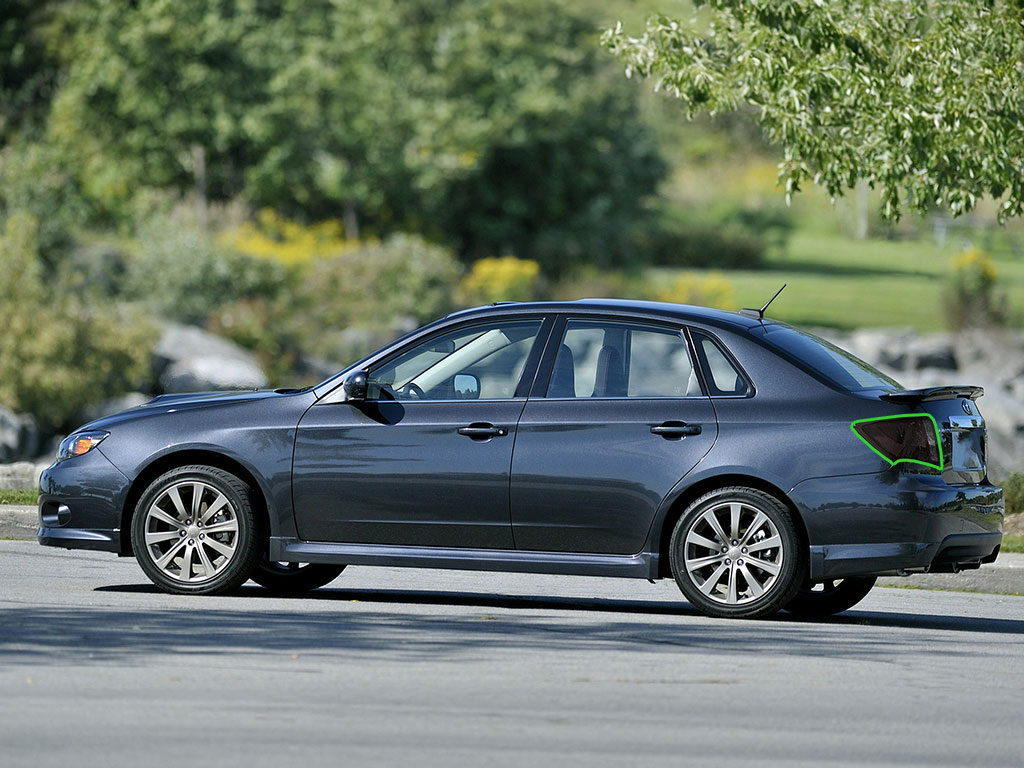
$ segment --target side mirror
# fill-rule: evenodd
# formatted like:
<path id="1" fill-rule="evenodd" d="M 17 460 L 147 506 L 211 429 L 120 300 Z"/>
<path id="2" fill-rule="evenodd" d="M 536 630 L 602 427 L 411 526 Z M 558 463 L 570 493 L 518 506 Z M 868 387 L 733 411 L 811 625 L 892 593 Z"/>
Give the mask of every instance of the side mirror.
<path id="1" fill-rule="evenodd" d="M 460 400 L 474 400 L 479 398 L 480 394 L 480 384 L 479 380 L 475 375 L 462 373 L 455 376 L 453 380 L 455 399 Z"/>
<path id="2" fill-rule="evenodd" d="M 360 370 L 349 374 L 345 381 L 343 386 L 346 397 L 346 401 L 363 401 L 367 398 L 368 380 L 368 375 L 366 370 Z"/>

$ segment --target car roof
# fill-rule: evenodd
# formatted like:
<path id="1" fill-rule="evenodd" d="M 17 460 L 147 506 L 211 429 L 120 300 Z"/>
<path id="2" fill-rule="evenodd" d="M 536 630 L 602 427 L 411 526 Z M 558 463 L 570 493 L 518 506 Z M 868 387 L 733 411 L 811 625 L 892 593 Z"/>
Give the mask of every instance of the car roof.
<path id="1" fill-rule="evenodd" d="M 483 316 L 508 312 L 558 312 L 569 313 L 583 311 L 590 313 L 617 315 L 623 314 L 666 317 L 670 319 L 701 323 L 722 327 L 731 327 L 741 331 L 761 324 L 760 320 L 736 312 L 700 306 L 651 301 L 621 299 L 588 298 L 571 301 L 532 302 L 501 302 L 459 311 L 446 316 L 450 318 L 469 317 L 476 315 Z M 774 322 L 766 318 L 765 323 Z"/>

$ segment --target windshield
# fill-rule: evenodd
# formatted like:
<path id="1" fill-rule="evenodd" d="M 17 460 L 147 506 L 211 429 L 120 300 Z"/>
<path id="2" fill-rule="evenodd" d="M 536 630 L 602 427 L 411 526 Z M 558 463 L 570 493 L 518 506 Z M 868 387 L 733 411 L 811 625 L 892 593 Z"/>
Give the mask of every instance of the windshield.
<path id="1" fill-rule="evenodd" d="M 764 325 L 765 340 L 785 356 L 793 359 L 804 367 L 822 376 L 838 388 L 853 392 L 875 389 L 902 390 L 902 385 L 852 354 L 814 335 L 780 323 Z"/>

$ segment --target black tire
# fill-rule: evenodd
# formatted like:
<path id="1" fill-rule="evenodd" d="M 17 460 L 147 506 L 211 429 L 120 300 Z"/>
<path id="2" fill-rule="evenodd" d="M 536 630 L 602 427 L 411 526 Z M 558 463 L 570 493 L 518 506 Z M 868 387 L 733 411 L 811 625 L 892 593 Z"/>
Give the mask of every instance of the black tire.
<path id="1" fill-rule="evenodd" d="M 838 614 L 851 608 L 865 598 L 876 582 L 876 577 L 855 577 L 827 581 L 815 584 L 805 583 L 790 602 L 785 607 L 786 611 L 795 615 L 808 618 L 819 618 Z"/>
<path id="2" fill-rule="evenodd" d="M 758 618 L 773 614 L 792 601 L 806 574 L 806 552 L 800 541 L 791 513 L 783 503 L 772 495 L 748 487 L 726 487 L 708 493 L 695 500 L 684 512 L 674 527 L 669 546 L 670 566 L 678 586 L 691 604 L 705 615 L 718 618 Z"/>
<path id="3" fill-rule="evenodd" d="M 249 578 L 260 559 L 263 534 L 259 517 L 253 512 L 248 485 L 227 471 L 204 465 L 193 465 L 174 469 L 158 477 L 144 492 L 133 515 L 131 531 L 134 555 L 146 574 L 160 589 L 173 594 L 220 594 L 236 589 Z"/>
<path id="4" fill-rule="evenodd" d="M 250 577 L 254 582 L 276 593 L 285 594 L 298 594 L 310 591 L 324 586 L 336 579 L 344 569 L 345 565 L 282 563 L 260 560 Z"/>

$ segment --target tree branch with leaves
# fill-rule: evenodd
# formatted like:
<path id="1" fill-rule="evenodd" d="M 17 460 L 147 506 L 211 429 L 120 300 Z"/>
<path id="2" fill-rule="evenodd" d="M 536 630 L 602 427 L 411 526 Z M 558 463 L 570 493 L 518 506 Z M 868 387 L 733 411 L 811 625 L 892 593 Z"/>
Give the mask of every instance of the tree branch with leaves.
<path id="1" fill-rule="evenodd" d="M 697 0 L 690 19 L 652 18 L 643 34 L 631 37 L 620 24 L 604 33 L 603 43 L 626 64 L 626 74 L 654 79 L 656 88 L 681 98 L 690 117 L 752 107 L 766 135 L 784 149 L 779 178 L 789 196 L 810 180 L 837 197 L 863 180 L 881 192 L 883 216 L 895 220 L 907 209 L 925 214 L 938 207 L 955 216 L 969 212 L 983 196 L 998 200 L 1000 221 L 1024 213 L 1024 13 L 1020 0 Z"/>

